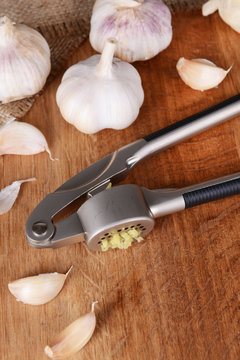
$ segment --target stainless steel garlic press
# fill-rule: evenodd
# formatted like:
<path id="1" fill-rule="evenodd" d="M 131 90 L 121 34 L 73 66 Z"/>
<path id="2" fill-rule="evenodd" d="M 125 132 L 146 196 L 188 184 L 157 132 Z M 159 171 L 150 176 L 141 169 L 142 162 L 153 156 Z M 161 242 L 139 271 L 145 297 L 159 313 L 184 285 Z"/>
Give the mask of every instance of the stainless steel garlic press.
<path id="1" fill-rule="evenodd" d="M 33 211 L 26 222 L 26 237 L 29 244 L 37 248 L 57 248 L 85 240 L 91 250 L 101 250 L 101 245 L 104 240 L 109 238 L 111 234 L 134 228 L 144 237 L 152 230 L 155 218 L 169 214 L 191 207 L 240 193 L 240 173 L 234 174 L 181 189 L 170 189 L 150 190 L 133 185 L 121 185 L 105 190 L 110 183 L 114 185 L 119 181 L 124 179 L 137 163 L 155 153 L 166 149 L 203 131 L 232 118 L 240 114 L 240 94 L 197 114 L 191 116 L 134 142 L 115 151 L 79 173 L 67 181 L 54 192 L 46 196 Z M 80 207 L 77 212 L 54 224 L 53 217 L 77 199 L 85 196 L 86 200 Z"/>

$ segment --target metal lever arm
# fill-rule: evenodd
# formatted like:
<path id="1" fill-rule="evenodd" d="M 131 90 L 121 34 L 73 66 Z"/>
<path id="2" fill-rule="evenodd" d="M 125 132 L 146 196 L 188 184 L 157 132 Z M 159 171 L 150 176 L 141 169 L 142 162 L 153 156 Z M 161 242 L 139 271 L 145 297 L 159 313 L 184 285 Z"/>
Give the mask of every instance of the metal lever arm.
<path id="1" fill-rule="evenodd" d="M 226 121 L 240 114 L 240 94 L 237 95 L 207 109 L 191 116 L 153 133 L 143 138 L 146 142 L 128 161 L 129 166 L 134 166 L 140 161 L 157 152 L 162 151 L 193 136 L 198 134 L 208 129 Z"/>
<path id="2" fill-rule="evenodd" d="M 180 189 L 166 190 L 150 190 L 142 188 L 143 195 L 147 203 L 154 218 L 169 214 L 195 206 L 213 201 L 234 195 L 240 194 L 240 173 L 234 174 L 216 179 Z"/>

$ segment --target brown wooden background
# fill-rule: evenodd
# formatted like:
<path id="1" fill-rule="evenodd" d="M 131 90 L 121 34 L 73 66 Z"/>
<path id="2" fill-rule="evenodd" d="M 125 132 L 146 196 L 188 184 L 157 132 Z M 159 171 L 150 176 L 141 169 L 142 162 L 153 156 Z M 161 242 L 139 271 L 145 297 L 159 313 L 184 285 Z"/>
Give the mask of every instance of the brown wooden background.
<path id="1" fill-rule="evenodd" d="M 0 218 L 0 327 L 0 358 L 4 360 L 45 360 L 44 347 L 52 337 L 76 318 L 90 310 L 90 303 L 96 299 L 97 328 L 90 342 L 72 359 L 93 360 L 188 360 L 238 360 L 240 352 L 239 341 L 240 333 L 239 310 L 240 291 L 239 280 L 240 270 L 239 263 L 240 209 L 239 196 L 191 209 L 157 220 L 154 230 L 143 243 L 134 245 L 126 251 L 99 253 L 89 251 L 85 244 L 79 244 L 56 250 L 35 250 L 26 243 L 24 228 L 27 217 L 42 198 L 72 176 L 108 153 L 130 142 L 238 93 L 240 86 L 240 36 L 221 21 L 217 14 L 204 19 L 199 12 L 192 15 L 180 14 L 173 17 L 174 38 L 169 48 L 150 61 L 134 64 L 140 72 L 145 92 L 145 100 L 137 120 L 132 126 L 122 131 L 106 130 L 92 136 L 83 134 L 64 121 L 59 112 L 55 100 L 56 91 L 63 73 L 50 85 L 23 120 L 36 126 L 45 134 L 54 157 L 59 157 L 59 161 L 51 162 L 46 153 L 33 156 L 4 156 L 0 158 L 1 188 L 18 179 L 37 177 L 37 182 L 22 184 L 20 195 L 11 211 Z M 183 186 L 240 171 L 240 118 L 225 123 L 138 165 L 128 177 L 125 183 L 135 183 L 152 189 L 162 187 Z M 7 289 L 7 283 L 18 278 L 45 272 L 66 272 L 70 265 L 74 267 L 62 291 L 56 299 L 46 305 L 34 307 L 17 302 Z M 175 68 L 177 60 L 182 56 L 189 58 L 206 58 L 225 68 L 233 64 L 231 72 L 218 88 L 202 93 L 188 88 L 179 78 Z M 87 41 L 68 61 L 65 68 L 94 53 Z"/>

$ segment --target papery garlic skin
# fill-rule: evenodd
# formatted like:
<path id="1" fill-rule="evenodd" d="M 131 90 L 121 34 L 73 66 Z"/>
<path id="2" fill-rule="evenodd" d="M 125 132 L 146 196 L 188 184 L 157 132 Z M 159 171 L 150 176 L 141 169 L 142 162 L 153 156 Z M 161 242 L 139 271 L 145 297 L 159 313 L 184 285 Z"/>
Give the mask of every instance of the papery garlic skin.
<path id="1" fill-rule="evenodd" d="M 56 95 L 56 99 L 62 115 L 66 121 L 72 124 L 79 130 L 88 134 L 92 134 L 106 128 L 123 129 L 131 125 L 137 117 L 144 98 L 144 94 L 141 83 L 141 79 L 136 69 L 131 65 L 118 59 L 113 57 L 116 42 L 112 39 L 107 41 L 102 55 L 95 55 L 70 67 L 65 73 Z"/>
<path id="2" fill-rule="evenodd" d="M 40 274 L 36 276 L 32 276 L 20 279 L 17 280 L 8 284 L 9 291 L 15 296 L 17 300 L 30 305 L 41 305 L 46 303 L 50 301 L 56 297 L 60 292 L 69 273 L 72 266 L 66 274 L 54 273 L 50 273 Z"/>
<path id="3" fill-rule="evenodd" d="M 220 16 L 223 20 L 226 23 L 239 33 L 240 33 L 240 0 L 211 0 L 202 5 L 202 12 L 203 16 L 207 16 L 213 13 L 218 10 Z"/>
<path id="4" fill-rule="evenodd" d="M 171 14 L 167 6 L 160 0 L 97 0 L 94 6 L 91 19 L 90 42 L 93 48 L 98 52 L 102 52 L 108 38 L 116 38 L 117 44 L 115 52 L 115 56 L 125 61 L 132 62 L 139 60 L 145 60 L 150 59 L 169 46 L 172 39 Z"/>
<path id="5" fill-rule="evenodd" d="M 29 178 L 29 179 L 14 181 L 12 184 L 7 186 L 0 191 L 0 215 L 1 215 L 8 212 L 12 207 L 19 193 L 21 184 L 25 182 L 34 181 L 37 179 L 35 178 Z"/>
<path id="6" fill-rule="evenodd" d="M 13 121 L 3 126 L 0 130 L 0 155 L 10 154 L 21 155 L 33 155 L 45 151 L 49 153 L 51 160 L 51 154 L 46 140 L 43 134 L 35 127 L 27 123 L 17 121 Z"/>
<path id="7" fill-rule="evenodd" d="M 64 359 L 69 356 L 76 354 L 79 350 L 85 346 L 92 336 L 95 329 L 96 323 L 96 317 L 94 311 L 94 306 L 97 301 L 92 304 L 92 308 L 91 312 L 83 316 L 76 320 L 67 327 L 57 336 L 53 340 L 49 345 L 45 347 L 44 351 L 47 356 L 53 359 Z"/>
<path id="8" fill-rule="evenodd" d="M 222 82 L 228 73 L 231 69 L 231 67 L 227 70 L 218 67 L 210 61 L 206 59 L 197 59 L 189 60 L 182 57 L 178 61 L 176 66 L 178 71 L 179 75 L 184 82 L 193 89 L 203 91 L 216 87 Z"/>
<path id="9" fill-rule="evenodd" d="M 50 50 L 47 42 L 41 34 L 35 30 L 23 24 L 15 24 L 7 17 L 5 16 L 0 18 L 0 102 L 5 103 L 31 96 L 39 92 L 43 87 L 50 72 L 51 67 L 50 58 Z"/>

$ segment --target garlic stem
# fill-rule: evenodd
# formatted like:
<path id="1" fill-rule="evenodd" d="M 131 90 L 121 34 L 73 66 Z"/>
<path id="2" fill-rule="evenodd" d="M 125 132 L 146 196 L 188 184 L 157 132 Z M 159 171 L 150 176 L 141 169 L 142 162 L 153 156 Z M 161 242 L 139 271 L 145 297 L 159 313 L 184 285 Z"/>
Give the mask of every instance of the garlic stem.
<path id="1" fill-rule="evenodd" d="M 67 277 L 73 268 L 73 265 L 71 265 L 71 266 L 67 272 L 66 272 L 65 276 Z"/>
<path id="2" fill-rule="evenodd" d="M 96 302 L 93 302 L 91 308 L 91 312 L 94 313 L 94 307 L 96 303 L 97 305 L 98 301 L 94 301 Z"/>
<path id="3" fill-rule="evenodd" d="M 102 53 L 100 59 L 99 63 L 96 68 L 96 72 L 97 76 L 104 77 L 111 77 L 112 71 L 112 62 L 116 46 L 116 42 L 115 39 L 109 39 L 107 40 Z"/>
<path id="4" fill-rule="evenodd" d="M 112 3 L 119 9 L 124 8 L 134 8 L 139 6 L 145 1 L 143 0 L 116 0 Z M 115 1 L 115 5 L 114 3 Z"/>
<path id="5" fill-rule="evenodd" d="M 14 25 L 12 21 L 6 16 L 4 16 L 0 18 L 0 44 L 3 45 L 7 44 L 9 40 L 10 37 L 11 39 L 14 29 Z"/>
<path id="6" fill-rule="evenodd" d="M 202 12 L 203 16 L 207 16 L 213 13 L 218 10 L 219 4 L 219 0 L 209 0 L 209 1 L 205 3 L 202 7 Z"/>

